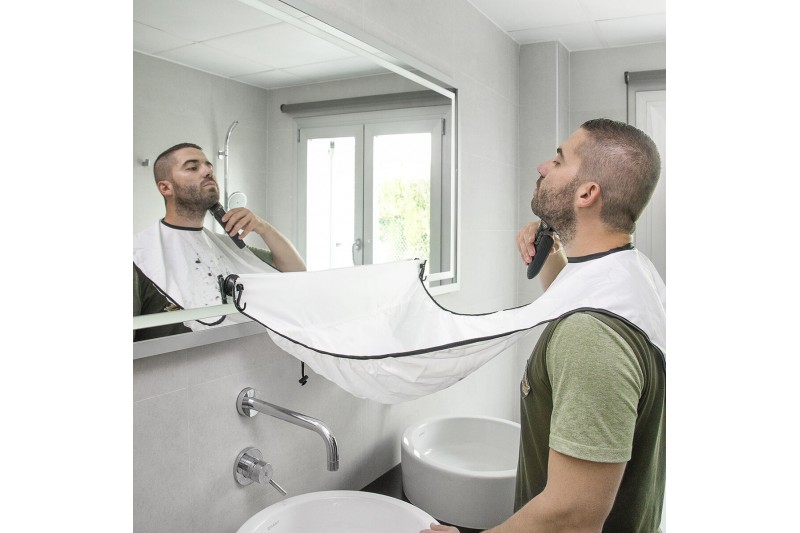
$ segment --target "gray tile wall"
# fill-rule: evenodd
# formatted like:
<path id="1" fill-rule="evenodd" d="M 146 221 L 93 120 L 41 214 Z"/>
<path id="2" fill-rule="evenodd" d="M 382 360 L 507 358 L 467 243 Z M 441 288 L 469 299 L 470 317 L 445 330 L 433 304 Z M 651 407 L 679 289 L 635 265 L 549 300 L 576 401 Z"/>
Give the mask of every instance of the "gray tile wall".
<path id="1" fill-rule="evenodd" d="M 666 69 L 666 43 L 655 43 L 651 44 L 571 53 L 570 58 L 570 76 L 571 86 L 569 118 L 570 131 L 576 129 L 587 120 L 600 117 L 626 121 L 626 97 L 627 87 L 624 81 L 624 71 L 632 71 Z"/>

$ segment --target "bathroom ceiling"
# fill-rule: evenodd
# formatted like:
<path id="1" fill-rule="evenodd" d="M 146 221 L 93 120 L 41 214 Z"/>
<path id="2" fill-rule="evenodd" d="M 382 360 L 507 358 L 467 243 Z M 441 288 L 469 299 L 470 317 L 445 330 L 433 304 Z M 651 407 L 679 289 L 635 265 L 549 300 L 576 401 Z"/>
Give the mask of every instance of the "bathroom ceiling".
<path id="1" fill-rule="evenodd" d="M 335 45 L 292 24 L 235 0 L 133 0 L 133 50 L 203 71 L 267 89 L 291 86 L 384 73 L 385 69 L 355 53 Z"/>
<path id="2" fill-rule="evenodd" d="M 559 41 L 570 51 L 580 51 L 666 41 L 666 0 L 467 0 L 519 44 L 528 44 L 540 42 Z"/>
<path id="3" fill-rule="evenodd" d="M 133 0 L 133 50 L 210 73 L 268 89 L 385 73 L 385 69 L 349 50 L 339 47 L 296 26 L 236 0 Z M 570 51 L 576 51 L 666 41 L 665 0 L 467 0 L 519 44 L 525 44 L 558 40 Z"/>

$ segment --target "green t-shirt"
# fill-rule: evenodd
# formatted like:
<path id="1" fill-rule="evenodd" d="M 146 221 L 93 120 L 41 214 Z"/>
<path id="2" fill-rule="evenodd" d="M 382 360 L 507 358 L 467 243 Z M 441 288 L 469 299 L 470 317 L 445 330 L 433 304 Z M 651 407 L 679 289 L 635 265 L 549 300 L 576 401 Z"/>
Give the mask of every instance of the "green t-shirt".
<path id="1" fill-rule="evenodd" d="M 160 292 L 150 279 L 145 276 L 134 263 L 133 268 L 133 316 L 152 314 L 178 309 L 180 308 L 168 300 L 164 294 Z M 192 330 L 181 323 L 134 330 L 133 341 L 145 340 L 188 332 Z"/>
<path id="2" fill-rule="evenodd" d="M 517 482 L 515 509 L 519 509 L 543 490 L 547 482 L 547 466 L 549 449 L 580 459 L 597 462 L 627 463 L 618 493 L 603 530 L 609 532 L 657 532 L 663 505 L 665 477 L 665 363 L 662 355 L 639 330 L 617 318 L 597 312 L 578 312 L 552 322 L 546 327 L 527 364 L 521 385 L 521 443 Z"/>

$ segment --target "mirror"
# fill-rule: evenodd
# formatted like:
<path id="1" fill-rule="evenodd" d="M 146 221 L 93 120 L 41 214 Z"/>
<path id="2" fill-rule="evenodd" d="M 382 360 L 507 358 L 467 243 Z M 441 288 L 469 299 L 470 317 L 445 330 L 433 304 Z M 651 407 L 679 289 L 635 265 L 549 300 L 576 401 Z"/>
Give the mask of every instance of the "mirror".
<path id="1" fill-rule="evenodd" d="M 134 234 L 154 224 L 164 215 L 164 203 L 154 184 L 152 165 L 160 152 L 179 142 L 197 143 L 214 166 L 222 204 L 228 208 L 245 206 L 268 221 L 295 244 L 311 270 L 417 257 L 419 246 L 396 252 L 381 252 L 376 242 L 385 225 L 369 204 L 361 209 L 369 214 L 340 236 L 313 217 L 321 203 L 336 203 L 335 197 L 311 200 L 311 192 L 319 189 L 311 179 L 311 168 L 320 166 L 313 158 L 317 145 L 346 137 L 341 131 L 360 127 L 364 151 L 377 158 L 386 142 L 370 144 L 371 138 L 383 141 L 429 128 L 429 138 L 439 137 L 440 145 L 431 167 L 439 165 L 441 174 L 432 184 L 419 216 L 429 217 L 429 234 L 414 239 L 430 249 L 427 280 L 433 294 L 457 289 L 457 121 L 456 92 L 448 77 L 299 0 L 216 0 L 207 3 L 190 0 L 133 0 L 133 89 L 134 113 L 133 150 Z M 134 329 L 236 312 L 231 304 L 225 306 L 134 317 Z M 378 161 L 369 161 L 355 178 L 354 188 L 369 188 L 380 181 Z M 266 247 L 255 234 L 247 237 L 247 245 Z M 215 233 L 221 231 L 209 214 L 204 225 Z M 343 152 L 346 143 L 338 143 L 337 152 Z M 315 254 L 313 246 L 329 247 Z M 390 156 L 384 166 L 393 164 Z"/>

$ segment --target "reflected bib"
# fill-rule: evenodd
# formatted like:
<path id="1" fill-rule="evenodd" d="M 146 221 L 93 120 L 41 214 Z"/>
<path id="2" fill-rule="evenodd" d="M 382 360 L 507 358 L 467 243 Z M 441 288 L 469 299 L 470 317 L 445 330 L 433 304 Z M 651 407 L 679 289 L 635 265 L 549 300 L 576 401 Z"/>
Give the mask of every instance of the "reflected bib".
<path id="1" fill-rule="evenodd" d="M 134 236 L 133 261 L 146 276 L 171 300 L 185 309 L 189 309 L 223 304 L 218 278 L 219 274 L 224 278 L 231 274 L 277 272 L 247 248 L 239 249 L 227 235 L 219 235 L 205 228 L 186 228 L 169 225 L 161 221 Z M 197 321 L 188 321 L 185 325 L 194 330 L 210 327 Z M 232 315 L 219 325 L 241 322 L 243 317 Z M 203 320 L 208 323 L 218 322 L 219 318 L 211 318 Z"/>

